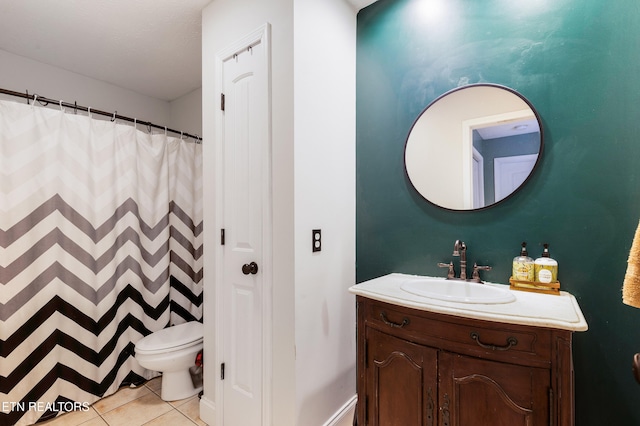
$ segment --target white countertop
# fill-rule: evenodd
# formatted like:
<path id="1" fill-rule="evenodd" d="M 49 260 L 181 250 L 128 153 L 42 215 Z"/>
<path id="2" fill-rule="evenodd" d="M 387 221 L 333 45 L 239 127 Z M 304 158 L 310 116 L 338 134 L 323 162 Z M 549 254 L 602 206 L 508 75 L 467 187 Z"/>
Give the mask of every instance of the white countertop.
<path id="1" fill-rule="evenodd" d="M 409 280 L 418 280 L 426 277 L 396 273 L 384 276 L 360 283 L 349 288 L 351 293 L 372 299 L 397 305 L 432 312 L 458 316 L 468 318 L 501 322 L 505 323 L 536 326 L 574 331 L 587 331 L 588 325 L 574 296 L 562 290 L 559 295 L 542 294 L 515 290 L 511 290 L 508 285 L 491 283 L 484 284 L 504 288 L 514 294 L 516 300 L 510 303 L 488 304 L 475 304 L 438 300 L 412 294 L 401 289 L 401 285 Z M 461 284 L 454 281 L 450 281 L 451 285 Z"/>

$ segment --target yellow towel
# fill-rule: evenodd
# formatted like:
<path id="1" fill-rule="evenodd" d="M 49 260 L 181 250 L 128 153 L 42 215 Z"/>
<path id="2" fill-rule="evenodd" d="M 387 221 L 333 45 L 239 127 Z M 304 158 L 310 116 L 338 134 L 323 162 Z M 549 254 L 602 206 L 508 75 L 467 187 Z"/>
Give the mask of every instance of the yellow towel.
<path id="1" fill-rule="evenodd" d="M 627 269 L 624 280 L 622 292 L 623 294 L 623 303 L 640 309 L 640 224 L 639 224 L 633 240 L 629 255 Z"/>

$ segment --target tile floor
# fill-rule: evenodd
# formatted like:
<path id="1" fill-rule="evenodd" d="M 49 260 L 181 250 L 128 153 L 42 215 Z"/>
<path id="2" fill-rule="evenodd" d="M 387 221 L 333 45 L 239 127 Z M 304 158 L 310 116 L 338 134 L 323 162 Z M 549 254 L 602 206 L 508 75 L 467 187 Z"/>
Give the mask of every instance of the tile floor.
<path id="1" fill-rule="evenodd" d="M 176 401 L 166 402 L 160 398 L 161 377 L 157 377 L 136 388 L 122 388 L 114 394 L 100 400 L 93 404 L 88 411 L 79 411 L 68 413 L 37 425 L 54 426 L 160 426 L 166 425 L 171 426 L 207 426 L 199 417 L 199 400 L 198 396 Z"/>

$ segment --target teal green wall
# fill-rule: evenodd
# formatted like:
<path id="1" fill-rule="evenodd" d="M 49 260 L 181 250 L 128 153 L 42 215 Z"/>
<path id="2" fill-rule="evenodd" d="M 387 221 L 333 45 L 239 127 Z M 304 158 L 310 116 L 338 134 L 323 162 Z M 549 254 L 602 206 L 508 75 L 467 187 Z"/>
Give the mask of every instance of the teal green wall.
<path id="1" fill-rule="evenodd" d="M 640 386 L 634 382 L 630 367 L 633 354 L 640 351 L 640 310 L 621 304 L 621 289 L 627 257 L 640 214 L 640 2 L 636 0 L 443 0 L 449 12 L 437 23 L 426 23 L 414 9 L 421 0 L 381 0 L 358 13 L 357 56 L 357 282 L 393 272 L 433 275 L 444 275 L 435 263 L 450 261 L 454 240 L 461 239 L 468 243 L 468 261 L 494 266 L 484 277 L 487 281 L 508 282 L 512 259 L 523 241 L 527 241 L 533 258 L 539 256 L 542 242 L 549 242 L 552 256 L 559 262 L 559 276 L 563 289 L 575 294 L 589 324 L 589 332 L 574 334 L 577 426 L 640 425 Z M 422 109 L 439 95 L 459 85 L 480 82 L 498 83 L 515 89 L 531 101 L 542 118 L 546 143 L 541 164 L 522 191 L 495 207 L 477 212 L 454 212 L 442 210 L 421 199 L 406 179 L 403 166 L 403 149 L 408 130 Z"/>

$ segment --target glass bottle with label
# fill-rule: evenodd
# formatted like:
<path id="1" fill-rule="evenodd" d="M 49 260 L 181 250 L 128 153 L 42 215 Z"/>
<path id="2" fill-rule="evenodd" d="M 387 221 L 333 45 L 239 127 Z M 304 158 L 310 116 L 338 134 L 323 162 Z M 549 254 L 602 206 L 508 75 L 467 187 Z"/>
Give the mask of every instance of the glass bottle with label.
<path id="1" fill-rule="evenodd" d="M 545 242 L 543 252 L 540 258 L 536 259 L 534 263 L 535 275 L 535 280 L 539 282 L 546 283 L 550 283 L 557 282 L 558 262 L 550 257 L 550 254 L 548 248 L 549 245 Z"/>
<path id="2" fill-rule="evenodd" d="M 533 282 L 535 277 L 534 265 L 534 261 L 528 254 L 526 247 L 526 242 L 522 242 L 521 254 L 513 259 L 512 276 L 514 280 L 521 281 L 526 281 Z"/>

